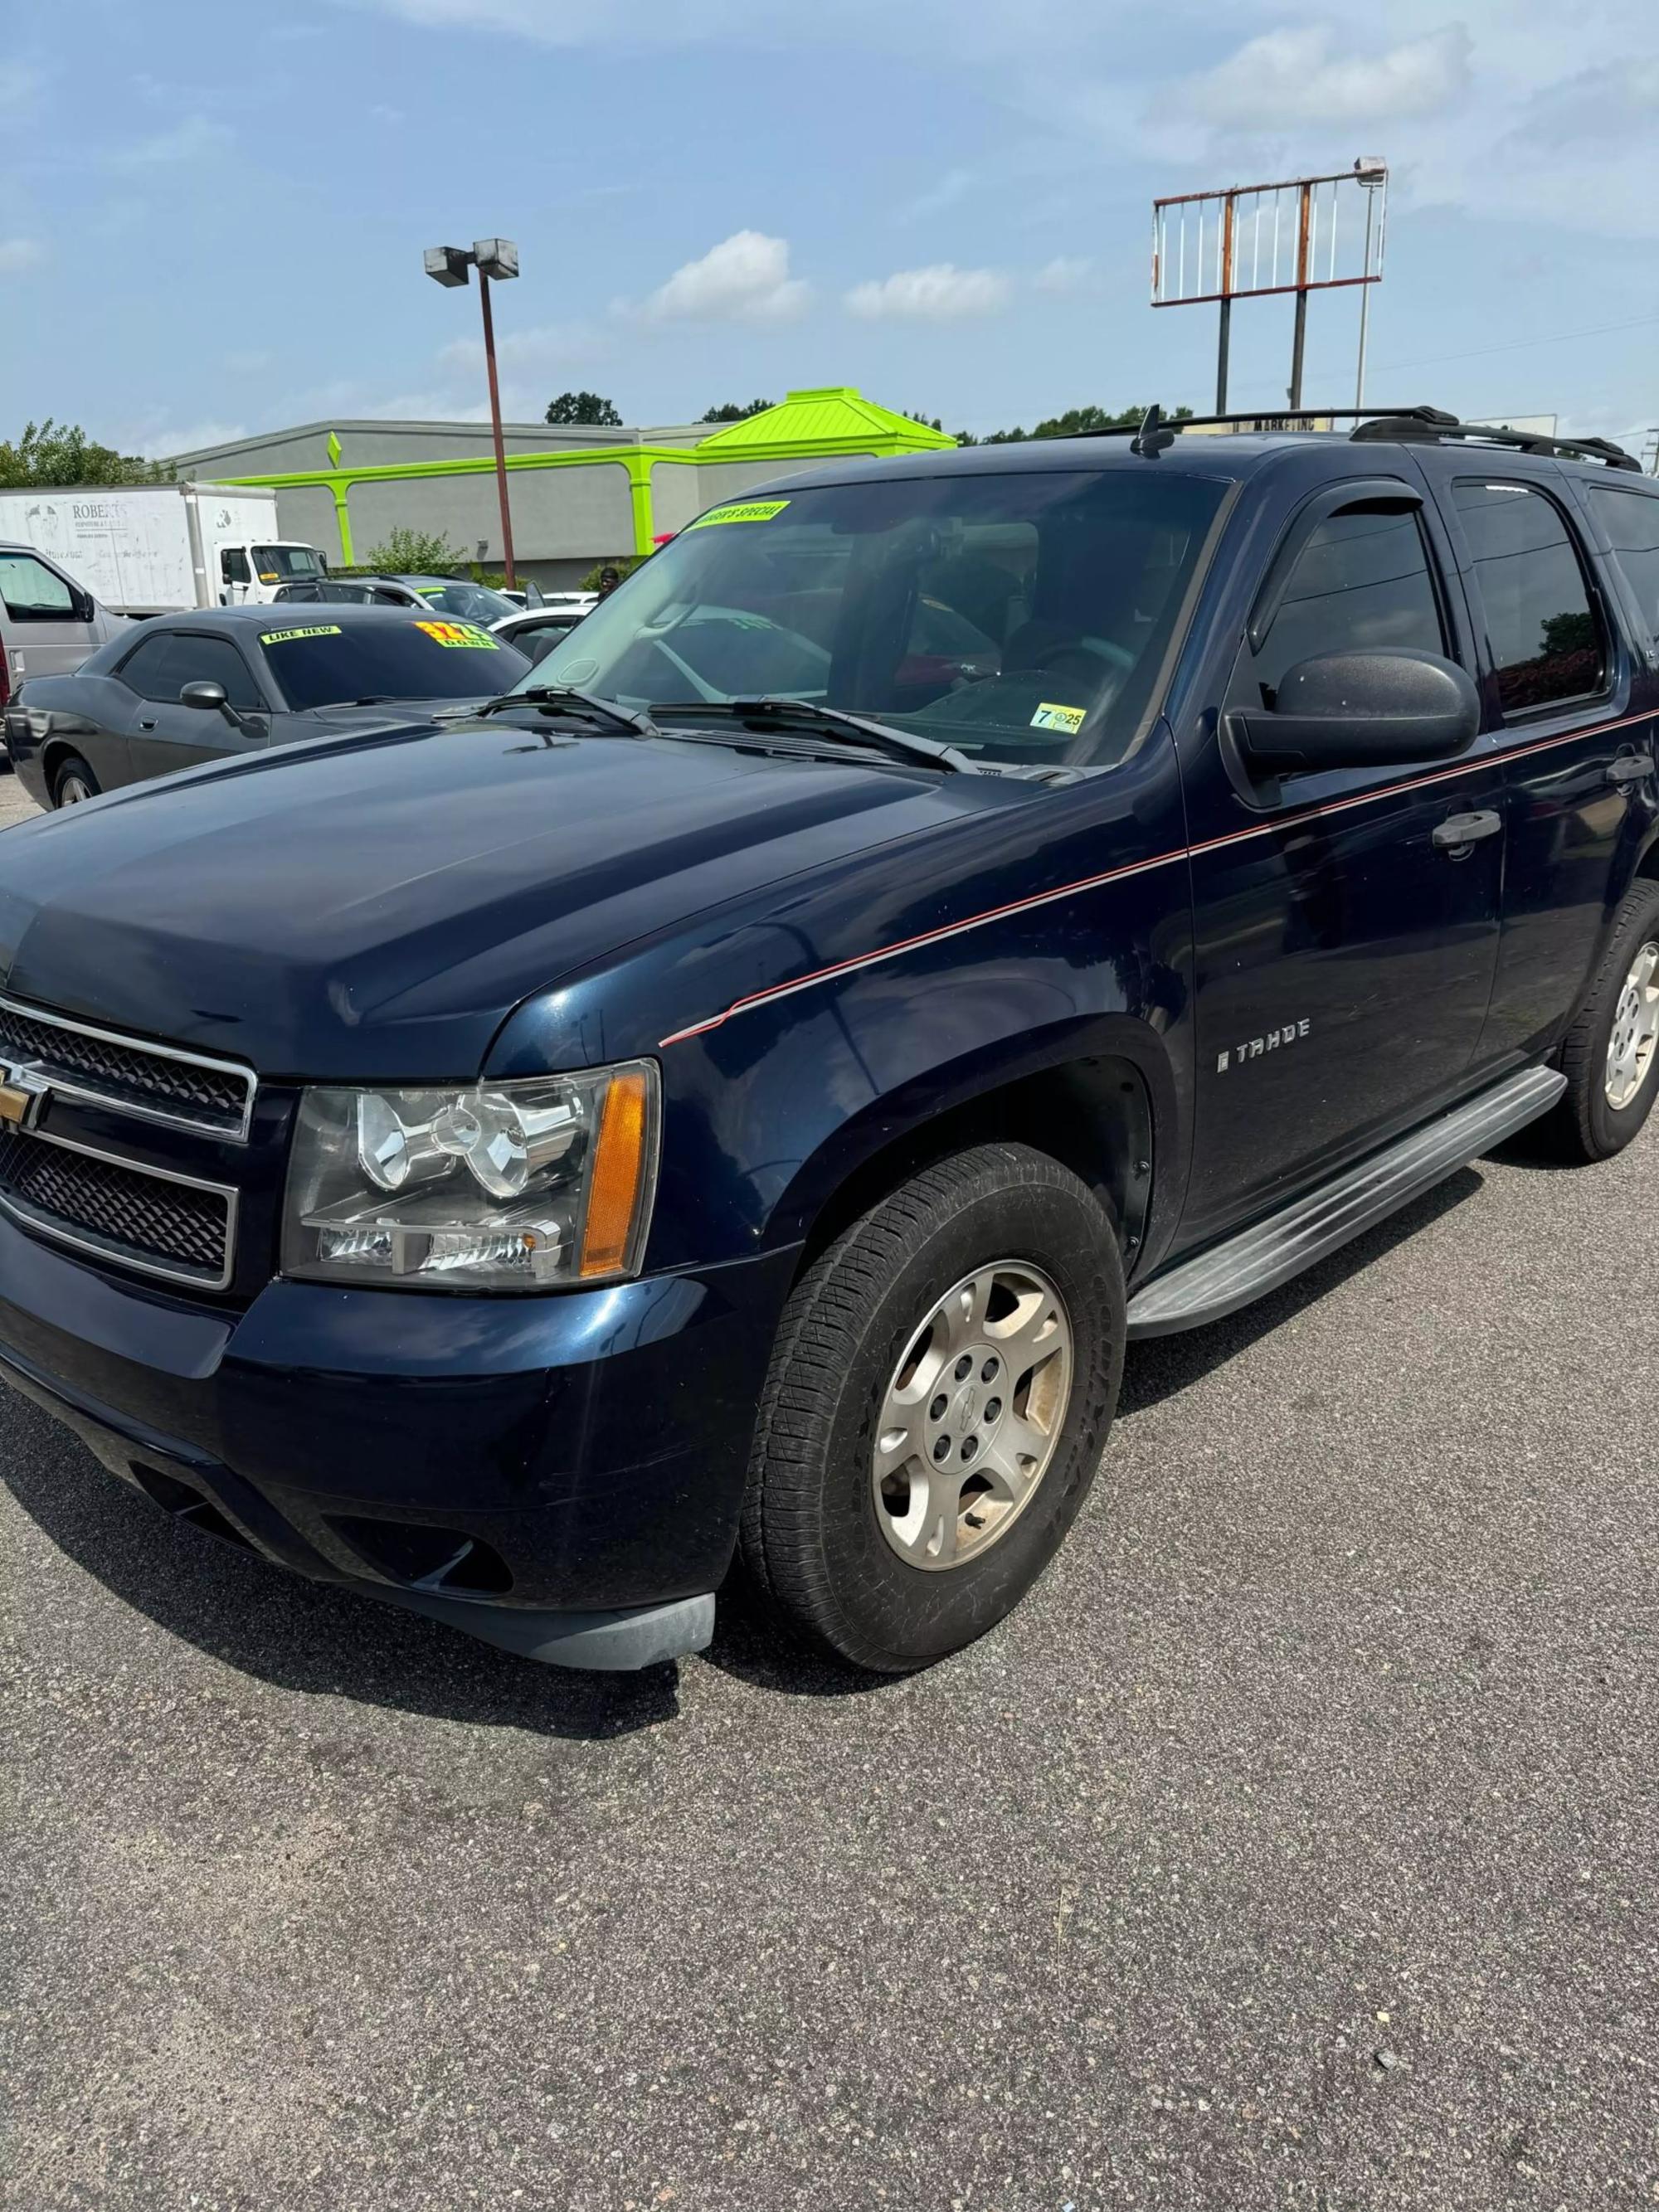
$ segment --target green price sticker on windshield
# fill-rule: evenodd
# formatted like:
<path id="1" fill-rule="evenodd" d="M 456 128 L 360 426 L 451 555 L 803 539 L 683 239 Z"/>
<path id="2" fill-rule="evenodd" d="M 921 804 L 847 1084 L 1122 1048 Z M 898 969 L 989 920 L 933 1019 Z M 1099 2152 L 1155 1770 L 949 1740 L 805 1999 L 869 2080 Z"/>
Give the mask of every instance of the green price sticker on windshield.
<path id="1" fill-rule="evenodd" d="M 695 529 L 718 525 L 741 523 L 757 523 L 770 520 L 785 509 L 790 502 L 787 498 L 737 503 L 716 509 L 702 516 L 689 526 Z"/>
<path id="2" fill-rule="evenodd" d="M 341 626 L 330 624 L 288 629 L 271 633 L 261 634 L 259 642 L 268 647 L 292 640 L 343 635 Z"/>

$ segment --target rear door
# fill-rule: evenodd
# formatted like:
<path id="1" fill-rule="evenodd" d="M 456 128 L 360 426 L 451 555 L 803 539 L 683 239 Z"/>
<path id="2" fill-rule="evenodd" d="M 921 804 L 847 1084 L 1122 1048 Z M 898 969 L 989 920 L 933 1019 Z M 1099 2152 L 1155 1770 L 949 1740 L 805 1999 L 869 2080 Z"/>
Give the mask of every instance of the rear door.
<path id="1" fill-rule="evenodd" d="M 132 775 L 136 781 L 167 775 L 194 764 L 265 747 L 270 740 L 270 704 L 250 665 L 231 638 L 178 629 L 145 641 L 120 673 L 139 695 L 129 730 Z M 224 686 L 228 704 L 239 711 L 240 723 L 221 713 L 185 706 L 179 697 L 184 684 L 195 681 L 214 681 Z"/>
<path id="2" fill-rule="evenodd" d="M 88 595 L 51 563 L 32 550 L 0 550 L 0 618 L 3 619 L 5 645 L 14 686 L 29 678 L 71 673 L 100 641 L 94 612 Z"/>
<path id="3" fill-rule="evenodd" d="M 1325 488 L 1292 512 L 1243 623 L 1243 642 L 1199 730 L 1189 732 L 1184 763 L 1194 884 L 1198 1042 L 1194 1148 L 1182 1243 L 1201 1243 L 1288 1197 L 1433 1111 L 1471 1083 L 1497 960 L 1503 865 L 1503 770 L 1480 749 L 1462 761 L 1255 778 L 1225 733 L 1224 708 L 1267 705 L 1288 668 L 1317 653 L 1400 646 L 1468 662 L 1468 622 L 1429 528 L 1421 488 L 1401 477 L 1369 477 Z"/>
<path id="4" fill-rule="evenodd" d="M 1582 518 L 1565 472 L 1551 463 L 1427 447 L 1416 458 L 1435 490 L 1455 548 L 1475 632 L 1488 724 L 1502 755 L 1506 787 L 1507 859 L 1502 934 L 1486 1048 L 1510 1060 L 1532 1055 L 1551 1042 L 1581 994 L 1602 940 L 1612 888 L 1630 872 L 1617 866 L 1621 842 L 1640 837 L 1653 815 L 1653 720 L 1632 720 L 1642 680 L 1614 602 L 1589 556 Z"/>

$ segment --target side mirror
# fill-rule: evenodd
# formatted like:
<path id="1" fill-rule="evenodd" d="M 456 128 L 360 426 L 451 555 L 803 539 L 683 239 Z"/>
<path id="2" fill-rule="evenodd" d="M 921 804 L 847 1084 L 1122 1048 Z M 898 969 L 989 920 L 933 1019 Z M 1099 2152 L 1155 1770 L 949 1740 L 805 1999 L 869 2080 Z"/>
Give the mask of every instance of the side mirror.
<path id="1" fill-rule="evenodd" d="M 72 602 L 74 618 L 80 623 L 89 624 L 95 619 L 97 611 L 96 604 L 91 593 L 77 587 L 74 592 Z"/>
<path id="2" fill-rule="evenodd" d="M 1233 709 L 1226 717 L 1227 728 L 1250 768 L 1272 775 L 1351 767 L 1386 766 L 1451 757 L 1466 750 L 1480 732 L 1480 708 L 1477 689 L 1465 670 L 1439 656 L 1409 649 L 1389 648 L 1322 654 L 1292 665 L 1278 685 L 1273 708 Z"/>
<path id="3" fill-rule="evenodd" d="M 217 711 L 231 722 L 240 726 L 240 717 L 230 705 L 223 685 L 214 680 L 200 679 L 185 684 L 179 695 L 180 703 L 189 708 L 204 711 Z"/>

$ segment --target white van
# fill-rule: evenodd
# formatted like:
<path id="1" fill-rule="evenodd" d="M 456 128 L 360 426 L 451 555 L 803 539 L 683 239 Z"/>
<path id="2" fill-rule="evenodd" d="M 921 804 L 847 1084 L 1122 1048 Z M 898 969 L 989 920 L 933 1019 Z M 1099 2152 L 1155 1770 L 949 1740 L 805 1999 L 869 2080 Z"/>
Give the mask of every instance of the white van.
<path id="1" fill-rule="evenodd" d="M 70 672 L 97 647 L 126 626 L 124 619 L 102 607 L 91 593 L 46 556 L 31 545 L 0 540 L 0 707 L 26 678 Z"/>

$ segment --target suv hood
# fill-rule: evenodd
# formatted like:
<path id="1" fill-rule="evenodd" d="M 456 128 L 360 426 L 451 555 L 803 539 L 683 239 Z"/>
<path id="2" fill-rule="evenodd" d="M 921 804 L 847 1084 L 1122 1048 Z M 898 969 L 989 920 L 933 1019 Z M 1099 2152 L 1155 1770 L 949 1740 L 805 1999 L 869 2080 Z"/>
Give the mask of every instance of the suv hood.
<path id="1" fill-rule="evenodd" d="M 512 1006 L 575 971 L 725 901 L 969 812 L 1034 795 L 1019 783 L 892 767 L 764 757 L 702 743 L 580 735 L 495 719 L 291 746 L 135 788 L 7 830 L 0 840 L 0 970 L 12 995 L 101 1023 L 248 1060 L 264 1076 L 414 1080 L 471 1074 Z"/>

